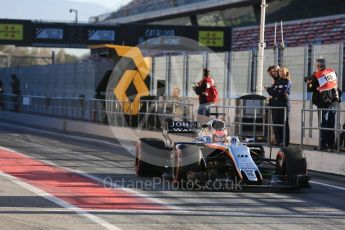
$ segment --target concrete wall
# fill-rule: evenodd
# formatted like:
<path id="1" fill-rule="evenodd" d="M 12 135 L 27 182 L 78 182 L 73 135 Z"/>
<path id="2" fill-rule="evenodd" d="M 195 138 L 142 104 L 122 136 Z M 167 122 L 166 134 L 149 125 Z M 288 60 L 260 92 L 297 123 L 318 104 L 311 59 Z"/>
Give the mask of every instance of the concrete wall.
<path id="1" fill-rule="evenodd" d="M 45 96 L 52 97 L 78 97 L 83 94 L 87 98 L 93 98 L 95 94 L 95 89 L 103 77 L 106 71 L 113 68 L 113 63 L 108 60 L 101 60 L 97 61 L 87 61 L 70 64 L 39 65 L 35 66 L 22 67 L 0 68 L 0 78 L 4 83 L 4 93 L 12 93 L 11 82 L 12 82 L 10 75 L 15 73 L 20 81 L 20 87 L 23 95 Z"/>

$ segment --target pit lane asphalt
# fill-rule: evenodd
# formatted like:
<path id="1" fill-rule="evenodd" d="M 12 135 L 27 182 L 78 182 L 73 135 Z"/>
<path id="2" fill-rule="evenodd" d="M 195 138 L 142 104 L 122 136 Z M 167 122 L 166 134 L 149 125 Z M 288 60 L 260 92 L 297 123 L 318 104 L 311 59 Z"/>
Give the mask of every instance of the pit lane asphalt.
<path id="1" fill-rule="evenodd" d="M 108 228 L 122 229 L 249 229 L 345 229 L 345 181 L 344 177 L 311 172 L 313 182 L 312 188 L 293 192 L 280 191 L 232 192 L 206 191 L 174 191 L 165 187 L 160 183 L 154 187 L 150 185 L 142 189 L 132 189 L 136 192 L 142 194 L 166 205 L 172 209 L 161 211 L 143 210 L 139 211 L 127 210 L 107 211 L 97 210 L 90 213 L 110 224 Z M 137 177 L 134 173 L 133 156 L 125 149 L 118 145 L 102 140 L 37 130 L 13 125 L 0 123 L 0 146 L 17 151 L 38 160 L 49 162 L 61 167 L 82 172 L 101 181 L 106 179 L 121 185 L 123 180 L 125 186 L 133 186 L 132 181 L 136 181 L 140 185 L 151 179 Z M 81 216 L 27 190 L 6 177 L 0 176 L 1 183 L 0 196 L 0 223 L 1 229 L 101 229 L 105 227 Z"/>

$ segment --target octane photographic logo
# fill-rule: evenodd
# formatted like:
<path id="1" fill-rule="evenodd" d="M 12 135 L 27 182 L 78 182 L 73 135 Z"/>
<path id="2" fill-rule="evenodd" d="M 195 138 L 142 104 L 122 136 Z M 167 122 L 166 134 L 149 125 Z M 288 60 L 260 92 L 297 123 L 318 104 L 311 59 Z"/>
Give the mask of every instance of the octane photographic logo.
<path id="1" fill-rule="evenodd" d="M 137 180 L 128 180 L 128 178 L 120 178 L 106 177 L 103 181 L 104 188 L 110 189 L 123 188 L 139 190 L 152 191 L 214 191 L 237 191 L 239 192 L 244 190 L 240 180 L 236 178 L 233 180 L 229 180 L 225 182 L 221 182 L 216 180 L 211 180 L 200 182 L 192 180 L 185 180 L 183 179 L 178 183 L 163 177 L 145 178 Z"/>
<path id="2" fill-rule="evenodd" d="M 162 147 L 164 140 L 161 130 L 166 128 L 165 124 L 169 121 L 191 121 L 196 119 L 196 113 L 198 106 L 198 98 L 193 89 L 193 85 L 202 79 L 202 69 L 207 67 L 210 71 L 213 78 L 221 92 L 225 83 L 223 67 L 219 69 L 219 65 L 225 65 L 225 54 L 218 55 L 207 47 L 194 40 L 188 38 L 175 36 L 151 38 L 135 47 L 125 47 L 116 49 L 115 65 L 107 86 L 105 106 L 107 119 L 111 130 L 114 136 L 124 148 L 135 157 L 139 157 L 144 161 L 152 165 L 164 167 L 167 162 L 162 153 Z M 195 163 L 194 158 L 188 158 L 178 163 L 182 166 Z M 139 138 L 154 138 L 163 140 L 143 143 Z M 145 144 L 145 152 L 141 150 Z M 186 61 L 184 55 L 189 55 Z M 164 48 L 170 47 L 169 52 Z M 173 160 L 174 149 L 171 155 Z M 194 103 L 193 108 L 189 103 Z M 190 135 L 188 140 L 193 140 Z M 172 142 L 177 141 L 172 137 Z M 180 136 L 179 141 L 184 139 Z"/>

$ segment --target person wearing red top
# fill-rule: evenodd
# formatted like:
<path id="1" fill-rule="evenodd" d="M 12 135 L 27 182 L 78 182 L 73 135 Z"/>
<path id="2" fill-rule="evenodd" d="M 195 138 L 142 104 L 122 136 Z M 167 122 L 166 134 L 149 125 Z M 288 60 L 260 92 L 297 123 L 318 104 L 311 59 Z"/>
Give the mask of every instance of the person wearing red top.
<path id="1" fill-rule="evenodd" d="M 210 94 L 213 94 L 213 90 L 215 90 L 215 83 L 213 79 L 211 77 L 207 68 L 206 68 L 204 69 L 203 70 L 203 79 L 195 84 L 193 87 L 196 93 L 199 97 L 199 105 L 198 114 L 200 115 L 209 116 L 210 114 L 210 106 L 218 100 L 217 94 L 215 98 L 210 99 Z"/>

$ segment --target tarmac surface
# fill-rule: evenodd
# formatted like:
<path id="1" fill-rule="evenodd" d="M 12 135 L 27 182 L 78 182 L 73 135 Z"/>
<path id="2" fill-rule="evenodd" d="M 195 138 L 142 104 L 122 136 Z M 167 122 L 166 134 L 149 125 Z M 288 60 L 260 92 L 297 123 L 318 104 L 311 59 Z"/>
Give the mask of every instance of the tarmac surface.
<path id="1" fill-rule="evenodd" d="M 314 172 L 310 172 L 312 179 L 311 188 L 297 191 L 275 190 L 260 190 L 246 192 L 212 191 L 185 191 L 173 188 L 170 183 L 159 178 L 143 178 L 135 176 L 134 167 L 133 146 L 121 146 L 117 143 L 107 140 L 34 129 L 10 124 L 0 123 L 0 178 L 2 186 L 0 188 L 0 229 L 145 229 L 271 229 L 345 229 L 345 177 Z"/>

